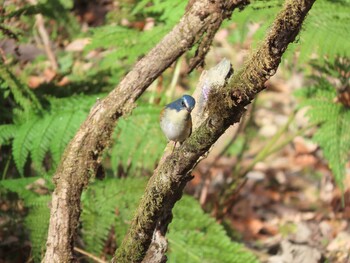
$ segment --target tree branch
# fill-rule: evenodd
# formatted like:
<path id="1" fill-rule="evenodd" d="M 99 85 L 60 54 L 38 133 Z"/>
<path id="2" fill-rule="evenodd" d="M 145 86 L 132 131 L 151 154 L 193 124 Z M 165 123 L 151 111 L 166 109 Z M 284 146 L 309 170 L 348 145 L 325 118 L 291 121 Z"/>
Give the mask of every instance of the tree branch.
<path id="1" fill-rule="evenodd" d="M 217 30 L 224 18 L 230 17 L 234 8 L 241 6 L 246 0 L 227 1 L 221 0 L 195 0 L 180 21 L 169 34 L 164 37 L 161 42 L 136 64 L 134 68 L 106 98 L 97 102 L 73 139 L 67 147 L 62 157 L 61 162 L 55 174 L 54 179 L 56 186 L 52 199 L 52 204 L 47 242 L 47 248 L 43 262 L 70 262 L 74 260 L 73 253 L 74 237 L 79 224 L 80 206 L 80 199 L 83 188 L 87 186 L 90 177 L 95 175 L 100 164 L 103 150 L 108 146 L 112 132 L 119 117 L 131 112 L 137 99 L 154 80 L 181 55 L 188 50 L 202 38 L 203 34 L 209 30 Z M 215 22 L 217 27 L 209 26 Z"/>
<path id="2" fill-rule="evenodd" d="M 123 241 L 121 246 L 117 251 L 113 262 L 140 262 L 144 257 L 151 243 L 153 233 L 157 232 L 165 235 L 168 226 L 172 218 L 172 208 L 181 197 L 185 185 L 192 178 L 190 173 L 198 161 L 210 148 L 229 126 L 239 121 L 245 110 L 245 106 L 249 104 L 256 94 L 264 89 L 264 84 L 276 71 L 288 44 L 294 41 L 308 12 L 316 0 L 286 0 L 284 7 L 278 15 L 264 41 L 250 59 L 243 69 L 224 85 L 214 85 L 210 87 L 209 97 L 206 103 L 206 116 L 200 125 L 186 141 L 170 155 L 167 151 L 148 183 L 145 193 L 140 202 L 138 209 L 127 234 Z M 203 86 L 204 90 L 208 88 Z"/>

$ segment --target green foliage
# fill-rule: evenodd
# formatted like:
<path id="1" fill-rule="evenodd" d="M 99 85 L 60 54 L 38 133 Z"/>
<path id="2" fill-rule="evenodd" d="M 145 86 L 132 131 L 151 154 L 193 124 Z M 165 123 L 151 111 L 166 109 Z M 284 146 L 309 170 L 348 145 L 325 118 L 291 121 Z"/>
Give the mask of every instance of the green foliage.
<path id="1" fill-rule="evenodd" d="M 133 178 L 117 179 L 107 178 L 106 180 L 92 182 L 82 196 L 81 233 L 85 245 L 84 249 L 96 255 L 102 255 L 106 241 L 114 230 L 117 243 L 120 244 L 135 210 L 146 184 L 146 178 Z M 169 227 L 169 249 L 168 256 L 171 262 L 256 262 L 253 256 L 239 244 L 232 242 L 226 234 L 222 226 L 216 223 L 214 219 L 203 212 L 196 200 L 188 196 L 184 196 L 174 209 L 174 218 Z M 40 195 L 31 190 L 30 185 L 34 185 L 39 177 L 0 181 L 0 187 L 18 194 L 28 209 L 28 214 L 24 220 L 25 226 L 29 231 L 32 251 L 36 263 L 43 257 L 49 221 L 49 209 L 50 195 Z M 53 185 L 47 185 L 48 189 L 52 191 Z"/>
<path id="2" fill-rule="evenodd" d="M 129 66 L 142 56 L 159 42 L 159 41 L 179 20 L 184 11 L 186 3 L 185 1 L 175 0 L 159 0 L 151 1 L 148 0 L 144 1 L 140 1 L 135 7 L 132 12 L 133 20 L 136 17 L 140 17 L 150 15 L 155 19 L 155 26 L 150 30 L 139 31 L 139 30 L 135 28 L 116 25 L 112 24 L 97 28 L 92 30 L 92 37 L 91 44 L 87 46 L 86 50 L 89 51 L 93 49 L 100 48 L 108 49 L 108 51 L 102 60 L 100 66 L 103 69 L 112 69 L 117 67 L 119 70 L 123 70 L 117 61 L 123 61 L 123 66 Z"/>
<path id="3" fill-rule="evenodd" d="M 112 25 L 109 25 L 93 30 L 93 36 L 91 44 L 87 48 L 87 50 L 98 48 L 112 48 L 101 62 L 101 69 L 117 67 L 118 65 L 117 61 L 123 60 L 128 65 L 133 63 L 151 48 L 168 32 L 171 27 L 165 25 L 159 26 L 149 31 L 141 32 L 135 29 Z"/>
<path id="4" fill-rule="evenodd" d="M 42 110 L 42 106 L 32 91 L 25 85 L 24 85 L 20 79 L 16 77 L 8 67 L 3 64 L 0 68 L 0 88 L 6 92 L 6 97 L 11 93 L 15 101 L 20 107 L 20 108 L 25 114 L 30 115 L 32 111 L 37 112 Z"/>
<path id="5" fill-rule="evenodd" d="M 58 163 L 66 145 L 73 136 L 82 122 L 85 118 L 90 108 L 99 96 L 97 94 L 93 95 L 81 95 L 64 98 L 47 97 L 48 108 L 43 109 L 39 101 L 32 91 L 25 85 L 18 81 L 10 71 L 3 66 L 0 70 L 0 78 L 3 84 L 2 86 L 9 90 L 15 101 L 20 107 L 14 108 L 14 124 L 8 124 L 0 125 L 0 144 L 8 144 L 12 141 L 12 152 L 15 163 L 19 172 L 23 177 L 25 163 L 30 155 L 36 170 L 40 172 L 44 172 L 43 162 L 47 154 L 50 152 L 53 162 L 52 167 L 54 168 Z"/>
<path id="6" fill-rule="evenodd" d="M 203 212 L 196 200 L 188 196 L 184 196 L 181 201 L 175 205 L 173 222 L 170 224 L 168 237 L 169 243 L 169 253 L 168 251 L 169 262 L 256 262 L 253 256 L 239 244 L 232 242 L 225 232 L 222 226 L 216 223 L 215 220 Z M 97 181 L 89 186 L 89 189 L 83 194 L 83 212 L 81 217 L 83 228 L 82 232 L 84 242 L 88 251 L 92 251 L 100 256 L 106 240 L 113 226 L 118 244 L 120 244 L 129 224 L 138 201 L 142 194 L 146 182 L 145 178 L 128 178 L 126 179 L 108 179 L 104 181 Z"/>
<path id="7" fill-rule="evenodd" d="M 350 54 L 350 43 L 347 38 L 350 34 L 349 22 L 350 24 L 350 0 L 344 0 L 335 1 L 331 0 L 317 0 L 313 6 L 304 24 L 304 29 L 300 34 L 297 40 L 298 45 L 292 45 L 288 48 L 287 55 L 294 55 L 296 51 L 300 51 L 299 58 L 301 62 L 309 60 L 311 55 L 316 53 L 321 57 L 324 55 L 334 58 L 337 54 Z M 254 0 L 241 12 L 233 14 L 233 21 L 237 22 L 238 30 L 232 34 L 231 41 L 241 41 L 245 40 L 249 32 L 249 28 L 252 23 L 258 23 L 260 27 L 254 35 L 254 47 L 262 40 L 273 20 L 283 4 L 284 0 Z"/>
<path id="8" fill-rule="evenodd" d="M 16 126 L 14 125 L 8 124 L 10 125 L 1 125 L 0 128 L 0 145 L 4 145 L 8 144 L 10 140 L 16 132 Z"/>
<path id="9" fill-rule="evenodd" d="M 350 111 L 348 105 L 344 105 L 339 102 L 339 97 L 344 90 L 349 93 L 349 84 L 350 64 L 350 60 L 338 58 L 332 63 L 327 62 L 322 66 L 315 64 L 314 68 L 318 69 L 318 73 L 312 78 L 317 82 L 308 89 L 302 89 L 298 94 L 303 100 L 301 106 L 307 106 L 308 110 L 307 114 L 311 122 L 318 124 L 318 128 L 313 136 L 313 140 L 320 145 L 332 171 L 336 182 L 339 186 L 343 187 L 343 180 L 345 176 L 345 165 L 349 159 L 350 147 Z M 340 88 L 336 84 L 329 76 L 337 77 L 340 82 Z M 326 73 L 326 75 L 321 74 Z"/>
<path id="10" fill-rule="evenodd" d="M 82 227 L 83 225 L 82 234 L 83 240 L 87 250 L 99 255 L 101 254 L 108 236 L 112 229 L 114 229 L 118 244 L 120 243 L 122 238 L 125 234 L 128 226 L 127 221 L 131 219 L 134 210 L 145 186 L 146 179 L 138 178 L 115 179 L 107 178 L 103 181 L 96 181 L 90 185 L 88 189 L 82 195 L 83 210 L 81 215 Z"/>
<path id="11" fill-rule="evenodd" d="M 44 251 L 48 228 L 49 216 L 49 203 L 51 199 L 51 195 L 40 195 L 31 190 L 29 186 L 34 185 L 37 180 L 43 180 L 42 178 L 34 177 L 29 178 L 24 178 L 8 180 L 4 180 L 0 181 L 0 187 L 9 191 L 17 193 L 20 198 L 24 200 L 25 205 L 28 210 L 28 214 L 23 222 L 27 230 L 28 228 L 32 249 L 32 255 L 36 263 L 40 261 L 43 255 Z M 49 184 L 44 187 L 51 188 L 52 190 L 53 186 Z"/>
<path id="12" fill-rule="evenodd" d="M 34 14 L 40 14 L 49 19 L 51 19 L 56 22 L 50 24 L 51 37 L 56 38 L 58 35 L 57 30 L 65 31 L 67 33 L 67 37 L 72 36 L 78 32 L 79 26 L 76 20 L 70 12 L 68 12 L 72 7 L 71 1 L 59 0 L 41 0 L 35 5 L 28 4 L 24 2 L 19 4 L 15 2 L 13 3 L 9 2 L 4 8 L 4 14 L 0 18 L 0 37 L 7 37 L 22 41 L 27 39 L 32 33 L 31 31 L 27 31 L 17 27 L 7 26 L 7 20 L 16 18 L 27 25 L 25 26 L 34 26 Z"/>
<path id="13" fill-rule="evenodd" d="M 47 234 L 48 232 L 48 225 L 50 217 L 50 211 L 49 207 L 51 199 L 51 195 L 45 195 L 43 196 L 38 196 L 34 202 L 30 203 L 28 216 L 25 219 L 25 226 L 29 231 L 32 250 L 32 254 L 34 258 L 35 262 L 40 262 L 44 255 L 45 251 Z"/>
<path id="14" fill-rule="evenodd" d="M 118 123 L 115 134 L 115 142 L 110 151 L 111 155 L 110 156 L 112 169 L 116 174 L 121 166 L 126 174 L 132 174 L 145 170 L 153 170 L 166 145 L 166 140 L 159 127 L 159 116 L 161 109 L 159 106 L 141 104 L 134 110 L 132 115 L 125 119 L 121 119 Z"/>
<path id="15" fill-rule="evenodd" d="M 215 220 L 203 212 L 197 200 L 189 196 L 184 196 L 176 205 L 173 211 L 174 217 L 173 221 L 169 227 L 169 234 L 167 235 L 169 242 L 169 249 L 168 256 L 169 262 L 213 262 L 222 263 L 257 262 L 254 256 L 241 245 L 230 240 L 223 227 L 215 222 Z"/>

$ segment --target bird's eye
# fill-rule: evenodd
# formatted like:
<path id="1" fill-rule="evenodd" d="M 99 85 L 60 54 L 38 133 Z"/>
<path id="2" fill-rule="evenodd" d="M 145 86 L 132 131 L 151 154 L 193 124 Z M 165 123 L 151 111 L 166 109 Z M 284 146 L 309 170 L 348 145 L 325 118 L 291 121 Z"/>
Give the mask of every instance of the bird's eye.
<path id="1" fill-rule="evenodd" d="M 186 107 L 186 105 L 184 101 L 181 102 L 181 103 L 183 107 Z"/>

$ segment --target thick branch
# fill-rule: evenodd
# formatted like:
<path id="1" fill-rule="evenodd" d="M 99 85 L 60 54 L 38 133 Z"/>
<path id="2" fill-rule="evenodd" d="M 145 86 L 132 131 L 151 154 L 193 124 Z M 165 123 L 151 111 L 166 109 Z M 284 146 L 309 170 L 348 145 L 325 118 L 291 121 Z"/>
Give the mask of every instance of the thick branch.
<path id="1" fill-rule="evenodd" d="M 89 178 L 95 175 L 101 160 L 101 155 L 104 149 L 108 146 L 112 132 L 118 118 L 134 109 L 134 102 L 156 78 L 180 56 L 200 40 L 207 30 L 217 30 L 222 20 L 230 15 L 235 7 L 245 1 L 199 0 L 194 2 L 180 21 L 169 34 L 165 36 L 161 42 L 136 64 L 134 68 L 110 94 L 103 101 L 98 101 L 91 111 L 87 119 L 82 125 L 76 135 L 67 147 L 54 177 L 56 188 L 53 194 L 49 229 L 47 241 L 47 249 L 43 262 L 73 262 L 73 246 L 75 233 L 79 223 L 80 207 L 80 198 L 83 188 L 88 185 Z M 209 26 L 215 22 L 217 29 Z"/>
<path id="2" fill-rule="evenodd" d="M 171 221 L 171 211 L 174 205 L 181 197 L 184 186 L 191 178 L 190 173 L 199 159 L 203 156 L 230 125 L 239 121 L 244 111 L 246 105 L 250 103 L 257 93 L 264 89 L 264 84 L 276 71 L 288 44 L 294 41 L 308 12 L 312 6 L 315 0 L 286 0 L 284 7 L 275 20 L 265 40 L 246 65 L 226 86 L 219 90 L 215 86 L 211 91 L 207 104 L 208 110 L 207 118 L 202 123 L 184 143 L 171 154 L 163 157 L 148 184 L 130 228 L 121 246 L 117 251 L 114 262 L 141 262 L 150 244 L 153 233 L 160 230 L 164 236 L 168 225 Z"/>

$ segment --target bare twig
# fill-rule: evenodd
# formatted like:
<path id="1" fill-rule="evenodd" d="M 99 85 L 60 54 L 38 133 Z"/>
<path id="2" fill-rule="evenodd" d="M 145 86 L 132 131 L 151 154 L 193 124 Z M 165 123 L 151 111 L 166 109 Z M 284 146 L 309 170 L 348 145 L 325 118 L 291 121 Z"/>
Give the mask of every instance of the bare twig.
<path id="1" fill-rule="evenodd" d="M 36 21 L 36 25 L 38 29 L 38 31 L 42 40 L 45 51 L 48 58 L 50 62 L 52 69 L 56 72 L 58 69 L 58 65 L 54 54 L 50 46 L 50 43 L 49 36 L 45 27 L 44 20 L 42 14 L 36 14 L 35 17 Z M 34 0 L 28 0 L 29 3 L 33 5 L 36 5 L 38 1 Z"/>
<path id="2" fill-rule="evenodd" d="M 74 247 L 74 251 L 75 251 L 81 254 L 86 256 L 91 259 L 99 263 L 107 263 L 107 261 L 105 261 L 88 252 L 84 250 L 77 247 Z"/>

